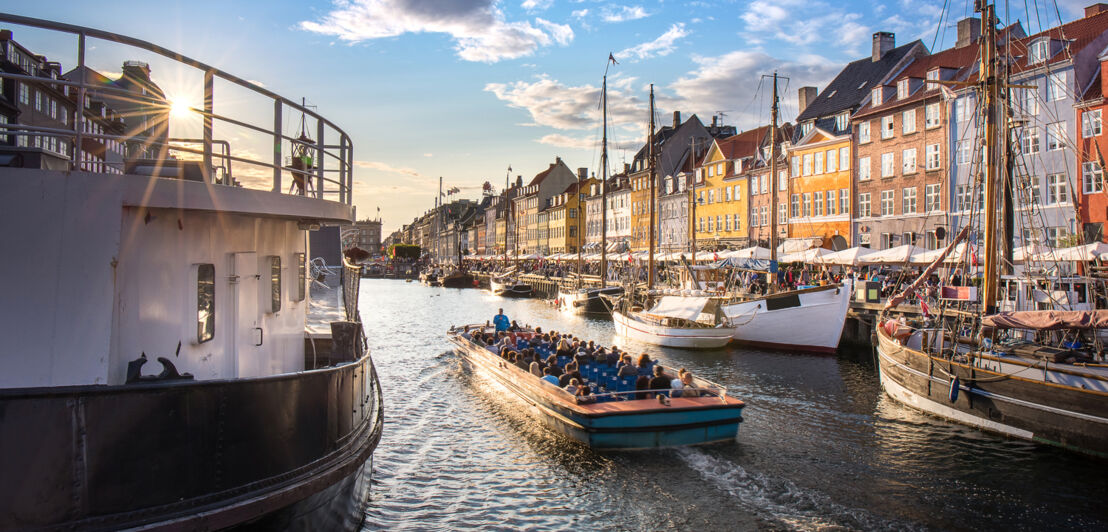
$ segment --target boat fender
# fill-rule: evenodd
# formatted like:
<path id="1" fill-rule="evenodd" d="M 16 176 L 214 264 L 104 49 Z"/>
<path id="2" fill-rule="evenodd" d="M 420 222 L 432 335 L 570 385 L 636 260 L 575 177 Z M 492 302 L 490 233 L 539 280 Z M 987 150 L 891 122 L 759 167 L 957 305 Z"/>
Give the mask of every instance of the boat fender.
<path id="1" fill-rule="evenodd" d="M 958 398 L 960 387 L 960 381 L 958 377 L 954 376 L 951 380 L 950 384 L 949 399 L 950 403 L 955 403 Z"/>

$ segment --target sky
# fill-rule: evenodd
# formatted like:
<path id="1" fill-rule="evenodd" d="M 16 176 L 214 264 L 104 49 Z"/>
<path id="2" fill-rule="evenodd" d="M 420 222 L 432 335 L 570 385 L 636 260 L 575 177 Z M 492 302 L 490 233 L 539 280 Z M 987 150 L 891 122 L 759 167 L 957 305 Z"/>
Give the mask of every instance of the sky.
<path id="1" fill-rule="evenodd" d="M 381 217 L 386 235 L 433 207 L 440 176 L 446 188 L 459 187 L 461 197 L 476 198 L 487 180 L 499 191 L 510 168 L 526 182 L 560 157 L 571 167 L 600 172 L 601 113 L 598 107 L 602 77 L 608 67 L 610 168 L 620 168 L 647 139 L 649 87 L 654 84 L 657 121 L 669 124 L 675 110 L 708 123 L 714 117 L 743 131 L 769 122 L 770 90 L 762 75 L 781 74 L 782 120 L 796 118 L 797 87 L 823 87 L 850 61 L 869 56 L 873 31 L 895 32 L 897 46 L 920 38 L 930 51 L 948 48 L 956 39 L 956 21 L 972 15 L 972 0 L 892 0 L 878 4 L 863 0 L 799 0 L 615 2 L 584 0 L 412 0 L 116 1 L 0 0 L 0 11 L 102 29 L 152 42 L 244 78 L 295 101 L 301 99 L 350 135 L 354 148 L 355 203 L 359 219 Z M 1020 19 L 1028 33 L 1079 17 L 1086 2 L 1059 0 L 997 10 L 1003 20 Z M 216 85 L 216 112 L 272 127 L 272 108 L 251 99 L 238 88 Z M 152 75 L 171 97 L 194 105 L 202 99 L 200 77 L 157 59 L 151 60 Z M 16 40 L 70 69 L 75 63 L 75 40 L 14 26 Z M 268 147 L 248 131 L 217 125 L 216 137 L 229 140 L 233 155 L 259 157 Z M 100 41 L 90 46 L 88 64 L 110 75 L 134 52 Z M 199 119 L 180 116 L 171 134 L 199 137 Z M 267 171 L 242 170 L 242 179 L 264 179 Z M 297 116 L 286 117 L 285 132 L 297 132 Z M 619 64 L 606 63 L 611 53 Z"/>

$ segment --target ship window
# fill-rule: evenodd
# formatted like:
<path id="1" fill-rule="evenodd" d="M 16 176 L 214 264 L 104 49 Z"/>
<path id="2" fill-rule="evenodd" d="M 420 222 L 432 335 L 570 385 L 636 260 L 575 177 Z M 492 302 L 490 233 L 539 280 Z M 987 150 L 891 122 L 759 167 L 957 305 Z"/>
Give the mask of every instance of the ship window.
<path id="1" fill-rule="evenodd" d="M 275 313 L 281 310 L 281 261 L 279 256 L 269 256 L 270 272 L 270 312 Z"/>
<path id="2" fill-rule="evenodd" d="M 297 301 L 303 301 L 306 297 L 306 257 L 304 253 L 296 253 L 295 255 L 297 263 L 298 274 L 297 279 Z"/>
<path id="3" fill-rule="evenodd" d="M 199 264 L 196 269 L 197 289 L 197 343 L 205 343 L 214 337 L 215 313 L 215 272 L 213 264 Z"/>

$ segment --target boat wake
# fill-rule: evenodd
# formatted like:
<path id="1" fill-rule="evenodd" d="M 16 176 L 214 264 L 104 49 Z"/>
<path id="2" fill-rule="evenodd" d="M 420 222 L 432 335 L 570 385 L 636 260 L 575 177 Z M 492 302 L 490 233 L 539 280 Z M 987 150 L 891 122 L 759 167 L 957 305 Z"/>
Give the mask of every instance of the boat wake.
<path id="1" fill-rule="evenodd" d="M 731 461 L 711 455 L 700 448 L 677 449 L 678 457 L 710 484 L 737 499 L 737 503 L 749 507 L 770 528 L 783 528 L 797 530 L 822 530 L 835 529 L 858 530 L 913 530 L 919 528 L 906 523 L 892 522 L 860 509 L 846 507 L 832 501 L 827 495 L 798 486 L 786 479 L 772 478 L 756 472 L 752 472 Z"/>

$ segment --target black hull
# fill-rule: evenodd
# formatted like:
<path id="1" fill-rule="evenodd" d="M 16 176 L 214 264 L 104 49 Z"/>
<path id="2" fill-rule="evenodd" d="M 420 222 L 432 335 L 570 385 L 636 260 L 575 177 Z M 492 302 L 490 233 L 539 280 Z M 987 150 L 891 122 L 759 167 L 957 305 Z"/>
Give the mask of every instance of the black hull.
<path id="1" fill-rule="evenodd" d="M 469 288 L 473 287 L 474 278 L 470 275 L 460 275 L 458 276 L 442 277 L 439 281 L 441 286 L 449 288 Z"/>
<path id="2" fill-rule="evenodd" d="M 517 290 L 509 289 L 493 292 L 498 296 L 508 298 L 530 298 L 534 295 L 532 289 L 529 288 L 525 290 Z"/>
<path id="3" fill-rule="evenodd" d="M 573 293 L 562 295 L 566 299 L 562 303 L 569 310 L 576 314 L 582 314 L 611 317 L 612 303 L 603 296 L 618 297 L 624 293 L 622 287 L 610 287 L 601 289 L 600 288 L 587 290 L 585 298 Z"/>
<path id="4" fill-rule="evenodd" d="M 0 486 L 0 529 L 62 529 L 107 530 L 141 526 L 166 529 L 215 529 L 253 522 L 276 512 L 285 511 L 341 484 L 365 466 L 380 438 L 383 423 L 380 389 L 369 355 L 347 365 L 265 378 L 212 381 L 0 390 Z"/>
<path id="5" fill-rule="evenodd" d="M 883 387 L 892 398 L 926 412 L 1006 436 L 1048 444 L 1103 457 L 1108 457 L 1108 398 L 1105 393 L 1014 377 L 1006 378 L 1001 374 L 969 365 L 929 356 L 919 351 L 900 347 L 879 332 L 879 368 Z M 960 384 L 956 400 L 950 401 L 952 383 L 948 374 L 957 376 Z"/>

